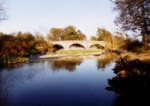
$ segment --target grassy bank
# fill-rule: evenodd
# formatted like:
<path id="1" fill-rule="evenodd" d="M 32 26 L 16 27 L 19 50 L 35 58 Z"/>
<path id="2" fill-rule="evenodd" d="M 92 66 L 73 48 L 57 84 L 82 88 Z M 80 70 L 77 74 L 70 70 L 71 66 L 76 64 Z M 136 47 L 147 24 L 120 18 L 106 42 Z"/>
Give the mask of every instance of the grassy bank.
<path id="1" fill-rule="evenodd" d="M 26 62 L 30 59 L 23 57 L 4 57 L 0 58 L 0 64 L 10 64 L 21 63 Z"/>
<path id="2" fill-rule="evenodd" d="M 141 53 L 140 53 L 126 52 L 128 51 L 125 52 L 120 55 L 120 58 L 129 60 L 130 61 L 138 59 L 141 61 L 150 63 L 150 51 L 148 51 Z"/>
<path id="3" fill-rule="evenodd" d="M 60 50 L 62 51 L 58 51 L 55 53 L 51 53 L 46 55 L 77 55 L 82 54 L 80 55 L 86 54 L 90 54 L 97 53 L 104 52 L 104 50 Z"/>

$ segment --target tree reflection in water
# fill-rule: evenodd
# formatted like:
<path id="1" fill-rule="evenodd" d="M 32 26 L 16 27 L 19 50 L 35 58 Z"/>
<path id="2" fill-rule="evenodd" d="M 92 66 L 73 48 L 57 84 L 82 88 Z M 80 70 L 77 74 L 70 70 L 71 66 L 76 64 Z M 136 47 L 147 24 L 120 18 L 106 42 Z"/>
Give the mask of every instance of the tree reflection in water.
<path id="1" fill-rule="evenodd" d="M 97 57 L 97 66 L 98 70 L 101 69 L 103 69 L 104 70 L 107 66 L 113 62 L 114 62 L 115 58 L 116 60 L 117 54 L 115 53 L 107 53 L 104 55 L 100 55 L 102 56 Z"/>
<path id="2" fill-rule="evenodd" d="M 47 62 L 50 64 L 53 71 L 57 71 L 63 69 L 65 69 L 69 71 L 69 72 L 73 72 L 76 68 L 76 66 L 80 65 L 82 63 L 83 59 L 84 58 L 66 58 L 62 59 L 58 59 L 50 61 Z"/>
<path id="3" fill-rule="evenodd" d="M 114 77 L 113 78 L 108 80 L 110 87 L 105 88 L 108 90 L 115 91 L 115 92 L 117 96 L 116 100 L 113 102 L 119 106 L 150 106 L 149 95 L 150 97 L 150 64 L 141 62 L 139 60 L 129 61 L 122 59 L 118 61 L 117 60 L 116 67 L 115 65 L 114 72 L 118 75 Z"/>
<path id="4" fill-rule="evenodd" d="M 92 59 L 97 59 L 97 67 L 99 71 L 99 69 L 103 69 L 103 70 L 116 59 L 117 55 L 116 53 L 107 53 L 104 55 L 96 56 L 79 57 L 63 58 L 58 59 L 54 60 L 51 60 L 47 62 L 50 64 L 53 71 L 58 71 L 62 69 L 65 69 L 71 72 L 73 72 L 76 68 L 79 64 L 80 65 L 85 58 L 88 59 L 90 59 L 92 57 Z"/>

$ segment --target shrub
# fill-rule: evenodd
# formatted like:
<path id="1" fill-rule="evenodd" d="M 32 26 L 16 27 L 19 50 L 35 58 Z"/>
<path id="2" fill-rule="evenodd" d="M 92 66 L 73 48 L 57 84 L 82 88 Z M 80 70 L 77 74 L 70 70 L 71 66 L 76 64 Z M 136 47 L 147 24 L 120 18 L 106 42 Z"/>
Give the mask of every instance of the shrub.
<path id="1" fill-rule="evenodd" d="M 128 39 L 125 40 L 123 46 L 122 44 L 121 49 L 123 49 L 131 52 L 140 53 L 144 52 L 145 46 L 144 48 L 144 43 L 137 40 L 132 40 L 128 38 Z"/>

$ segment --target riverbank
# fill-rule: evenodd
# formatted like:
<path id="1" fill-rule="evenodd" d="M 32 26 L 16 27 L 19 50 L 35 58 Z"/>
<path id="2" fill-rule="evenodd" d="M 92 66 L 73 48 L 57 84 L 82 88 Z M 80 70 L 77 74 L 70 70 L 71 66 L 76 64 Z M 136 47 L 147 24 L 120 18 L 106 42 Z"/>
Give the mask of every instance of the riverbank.
<path id="1" fill-rule="evenodd" d="M 14 64 L 28 62 L 29 60 L 29 58 L 23 57 L 4 57 L 0 58 L 0 64 Z"/>
<path id="2" fill-rule="evenodd" d="M 118 54 L 119 58 L 122 59 L 127 59 L 129 61 L 135 60 L 138 59 L 138 60 L 143 62 L 146 63 L 150 63 L 150 51 L 148 51 L 144 53 L 137 54 L 132 52 L 122 51 L 121 52 L 116 50 L 117 51 L 113 51 L 97 50 L 63 50 L 59 51 L 55 53 L 51 53 L 43 55 L 37 56 L 32 56 L 32 58 L 26 57 L 10 57 L 0 58 L 0 64 L 13 64 L 22 63 L 30 61 L 34 61 L 46 59 L 54 59 L 64 57 L 72 57 L 87 56 L 99 56 L 105 53 L 108 53 L 113 52 L 117 54 Z"/>
<path id="3" fill-rule="evenodd" d="M 46 59 L 52 59 L 64 57 L 69 57 L 84 56 L 94 56 L 101 55 L 106 52 L 103 50 L 61 50 L 59 51 L 54 53 L 50 53 L 43 55 L 39 55 L 28 57 L 1 57 L 0 60 L 0 64 L 12 64 L 23 63 L 31 61 L 34 61 Z"/>
<path id="4" fill-rule="evenodd" d="M 50 53 L 46 55 L 81 55 L 86 54 L 99 53 L 103 52 L 106 50 L 96 49 L 91 49 L 87 50 L 61 50 L 54 53 Z"/>
<path id="5" fill-rule="evenodd" d="M 150 51 L 145 51 L 147 52 L 136 54 L 138 53 L 129 52 L 123 51 L 125 52 L 121 53 L 120 58 L 123 59 L 127 59 L 129 61 L 137 60 L 138 58 L 138 60 L 143 62 L 150 63 Z"/>
<path id="6" fill-rule="evenodd" d="M 38 59 L 51 59 L 63 57 L 69 57 L 84 56 L 96 56 L 104 54 L 106 52 L 103 50 L 61 50 L 63 51 L 59 51 L 55 53 L 52 53 L 44 55 L 38 57 Z"/>

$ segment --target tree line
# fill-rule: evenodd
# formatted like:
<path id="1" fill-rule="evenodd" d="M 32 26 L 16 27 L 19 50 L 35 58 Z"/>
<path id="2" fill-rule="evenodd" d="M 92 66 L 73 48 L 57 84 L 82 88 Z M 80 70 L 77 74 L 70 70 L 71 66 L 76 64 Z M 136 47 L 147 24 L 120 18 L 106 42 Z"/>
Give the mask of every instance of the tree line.
<path id="1" fill-rule="evenodd" d="M 81 32 L 80 30 L 75 30 L 77 29 L 73 26 L 68 26 L 65 28 L 51 28 L 49 33 L 48 33 L 46 38 L 41 35 L 42 34 L 37 33 L 33 35 L 34 34 L 28 33 L 24 33 L 20 32 L 9 34 L 0 33 L 0 57 L 19 57 L 28 56 L 32 55 L 45 53 L 49 52 L 53 52 L 55 50 L 53 46 L 49 41 L 53 41 L 70 40 L 86 40 L 86 35 Z M 125 39 L 122 33 L 118 32 L 115 33 L 117 33 L 116 35 L 118 36 L 115 36 L 110 32 L 104 28 L 98 28 L 96 35 L 97 36 L 91 36 L 91 40 L 104 41 L 106 44 L 105 50 L 110 50 L 116 46 L 113 45 L 121 46 L 118 48 L 122 49 L 126 49 L 130 50 L 134 48 L 136 49 L 136 44 L 138 44 L 139 47 L 142 47 L 144 45 L 137 41 L 134 41 L 134 42 L 129 38 Z M 139 51 L 143 51 L 139 49 L 138 47 L 138 52 Z"/>
<path id="2" fill-rule="evenodd" d="M 48 33 L 46 38 L 41 35 L 40 33 L 32 34 L 28 32 L 24 33 L 20 32 L 15 33 L 7 34 L 0 32 L 0 57 L 19 57 L 28 56 L 32 55 L 45 53 L 50 52 L 52 52 L 54 49 L 53 45 L 48 41 L 52 41 L 69 40 L 86 40 L 86 36 L 79 30 L 75 30 L 77 29 L 73 26 L 67 26 L 67 27 L 63 29 L 59 28 L 52 28 L 50 29 L 50 33 Z"/>
<path id="3" fill-rule="evenodd" d="M 50 51 L 52 47 L 52 45 L 46 41 L 42 35 L 35 35 L 34 37 L 34 35 L 30 33 L 25 33 L 19 32 L 15 34 L 8 34 L 0 33 L 0 57 L 10 57 L 17 56 L 15 57 L 19 56 L 19 57 L 32 55 L 35 54 L 44 53 Z"/>

